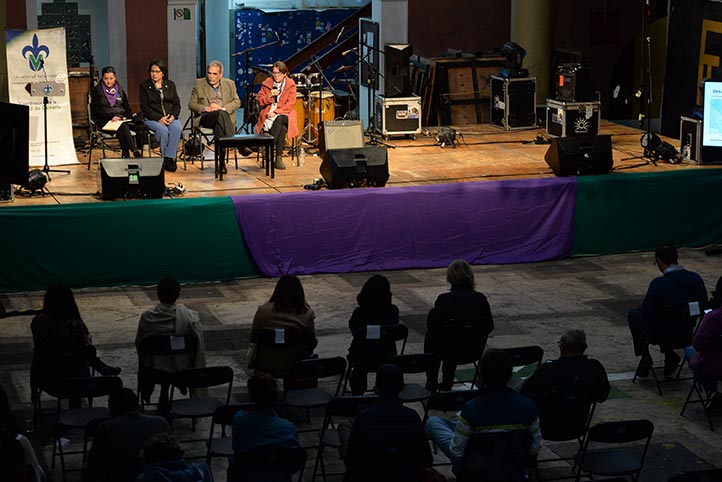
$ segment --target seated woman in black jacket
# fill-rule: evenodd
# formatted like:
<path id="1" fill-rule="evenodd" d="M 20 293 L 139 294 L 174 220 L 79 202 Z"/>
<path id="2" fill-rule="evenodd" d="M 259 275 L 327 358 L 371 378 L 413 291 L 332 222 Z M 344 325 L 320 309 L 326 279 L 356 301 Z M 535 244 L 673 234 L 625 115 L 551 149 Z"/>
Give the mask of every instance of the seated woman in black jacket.
<path id="1" fill-rule="evenodd" d="M 374 343 L 366 338 L 367 325 L 390 325 L 399 323 L 399 311 L 396 305 L 392 304 L 392 296 L 388 279 L 380 275 L 375 275 L 367 280 L 357 297 L 358 306 L 354 311 L 349 321 L 349 327 L 353 336 L 347 359 L 352 368 L 349 381 L 351 389 L 353 395 L 363 395 L 367 389 L 367 375 L 369 368 L 379 367 L 387 358 L 396 354 L 396 347 L 394 342 L 384 343 L 380 342 Z"/>
<path id="2" fill-rule="evenodd" d="M 442 372 L 442 383 L 438 386 L 438 365 L 427 372 L 427 389 L 432 390 L 451 390 L 455 377 L 457 363 L 469 363 L 472 359 L 479 360 L 484 350 L 488 336 L 494 328 L 493 320 L 489 304 L 485 296 L 475 290 L 475 282 L 472 268 L 466 261 L 459 259 L 452 262 L 447 269 L 447 281 L 450 286 L 450 292 L 439 295 L 428 315 L 424 347 L 425 352 L 439 354 L 443 363 Z"/>
<path id="3" fill-rule="evenodd" d="M 107 66 L 102 69 L 102 80 L 91 92 L 91 113 L 93 120 L 101 131 L 108 121 L 117 121 L 132 118 L 132 113 L 126 92 L 117 84 L 115 69 L 111 66 Z M 143 156 L 137 147 L 129 126 L 130 122 L 123 122 L 115 133 L 120 145 L 122 157 L 128 158 L 132 149 L 134 157 L 138 158 Z"/>

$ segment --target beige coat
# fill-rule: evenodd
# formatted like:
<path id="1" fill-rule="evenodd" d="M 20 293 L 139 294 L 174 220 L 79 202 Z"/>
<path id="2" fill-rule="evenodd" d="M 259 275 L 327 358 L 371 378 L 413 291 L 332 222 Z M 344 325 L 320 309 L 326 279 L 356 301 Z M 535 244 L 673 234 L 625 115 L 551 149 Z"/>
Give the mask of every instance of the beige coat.
<path id="1" fill-rule="evenodd" d="M 191 95 L 188 106 L 189 110 L 193 113 L 193 118 L 194 126 L 198 127 L 201 114 L 205 112 L 205 108 L 210 105 L 210 99 L 214 96 L 213 89 L 210 85 L 205 77 L 196 80 Z M 232 80 L 225 78 L 221 78 L 221 93 L 223 101 L 223 107 L 230 117 L 234 126 L 236 125 L 235 115 L 234 111 L 240 108 L 241 102 L 237 92 L 235 84 Z"/>

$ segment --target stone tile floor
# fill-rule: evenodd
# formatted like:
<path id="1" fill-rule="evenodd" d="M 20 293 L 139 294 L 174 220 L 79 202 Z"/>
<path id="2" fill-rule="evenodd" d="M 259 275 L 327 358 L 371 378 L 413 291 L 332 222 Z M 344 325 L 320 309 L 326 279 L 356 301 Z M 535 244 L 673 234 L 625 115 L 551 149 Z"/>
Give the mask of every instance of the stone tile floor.
<path id="1" fill-rule="evenodd" d="M 557 341 L 564 328 L 578 325 L 588 333 L 589 355 L 604 363 L 614 387 L 610 399 L 597 407 L 594 422 L 647 417 L 655 423 L 655 431 L 641 480 L 647 482 L 663 481 L 676 472 L 722 465 L 722 440 L 717 432 L 710 431 L 699 407 L 691 407 L 684 418 L 678 415 L 690 386 L 689 380 L 666 384 L 663 397 L 658 395 L 650 379 L 633 384 L 631 380 L 636 364 L 626 323 L 626 312 L 640 302 L 652 277 L 658 275 L 650 252 L 595 257 L 575 258 L 532 264 L 474 266 L 478 289 L 488 296 L 497 325 L 487 346 L 508 347 L 536 344 L 544 349 L 546 358 L 557 358 Z M 235 370 L 234 400 L 245 400 L 247 336 L 256 307 L 269 298 L 276 280 L 257 278 L 221 283 L 209 283 L 183 286 L 181 301 L 200 312 L 204 324 L 209 365 L 229 365 Z M 121 287 L 78 290 L 75 297 L 103 360 L 123 368 L 121 376 L 125 385 L 135 389 L 137 364 L 133 341 L 140 312 L 155 303 L 154 287 Z M 347 323 L 355 304 L 356 295 L 371 272 L 302 276 L 308 300 L 316 313 L 317 331 L 320 339 L 317 351 L 320 356 L 345 355 L 350 339 Z M 29 316 L 0 319 L 0 382 L 9 392 L 11 404 L 19 419 L 33 426 L 28 384 L 32 345 Z M 406 353 L 421 353 L 426 315 L 437 295 L 447 289 L 444 269 L 418 269 L 386 272 L 403 322 L 411 328 Z M 704 250 L 685 249 L 680 252 L 680 264 L 701 274 L 710 291 L 722 272 L 722 257 L 705 255 Z M 42 293 L 0 294 L 0 301 L 7 311 L 38 308 L 42 305 Z M 30 435 L 36 445 L 42 448 L 46 460 L 50 461 L 49 421 Z M 541 455 L 546 459 L 552 452 L 565 454 L 574 449 L 574 443 L 546 444 Z M 326 451 L 329 471 L 343 468 L 333 450 Z M 214 459 L 216 480 L 225 480 L 225 460 Z M 178 422 L 175 427 L 184 439 L 192 432 L 190 423 Z M 304 480 L 309 480 L 316 452 L 311 449 Z M 318 437 L 314 433 L 303 435 L 304 446 L 315 446 Z M 189 455 L 204 453 L 203 442 L 189 447 Z M 208 425 L 201 422 L 194 435 L 207 437 Z M 69 481 L 81 480 L 77 472 L 68 477 Z M 311 421 L 318 425 L 321 416 L 316 413 Z M 444 455 L 437 455 L 437 462 L 444 462 Z M 450 476 L 448 466 L 439 469 Z"/>

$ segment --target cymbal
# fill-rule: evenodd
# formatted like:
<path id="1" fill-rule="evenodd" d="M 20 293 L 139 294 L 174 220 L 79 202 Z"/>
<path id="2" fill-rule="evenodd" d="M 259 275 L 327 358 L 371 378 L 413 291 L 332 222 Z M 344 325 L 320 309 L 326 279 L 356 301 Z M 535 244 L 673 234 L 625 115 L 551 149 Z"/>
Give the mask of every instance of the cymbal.
<path id="1" fill-rule="evenodd" d="M 271 63 L 269 64 L 258 64 L 259 67 L 268 68 L 270 68 L 274 65 Z"/>
<path id="2" fill-rule="evenodd" d="M 344 65 L 334 70 L 333 73 L 338 73 L 350 70 L 354 70 L 355 69 L 355 65 Z"/>

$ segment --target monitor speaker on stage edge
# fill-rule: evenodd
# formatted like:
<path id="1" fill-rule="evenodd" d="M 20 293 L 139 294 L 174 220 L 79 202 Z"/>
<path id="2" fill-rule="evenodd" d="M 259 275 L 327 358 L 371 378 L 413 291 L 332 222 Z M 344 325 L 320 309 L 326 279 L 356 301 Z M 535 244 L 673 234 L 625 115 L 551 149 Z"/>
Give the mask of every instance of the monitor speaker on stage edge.
<path id="1" fill-rule="evenodd" d="M 335 149 L 327 150 L 319 170 L 330 190 L 348 187 L 381 187 L 385 185 L 389 177 L 387 153 L 385 146 L 367 146 L 359 148 Z"/>
<path id="2" fill-rule="evenodd" d="M 327 121 L 323 122 L 319 131 L 319 157 L 324 158 L 326 151 L 331 149 L 359 148 L 364 146 L 364 132 L 361 120 L 344 120 L 342 121 Z"/>
<path id="3" fill-rule="evenodd" d="M 0 102 L 0 201 L 13 201 L 12 184 L 28 187 L 29 157 L 29 106 Z"/>
<path id="4" fill-rule="evenodd" d="M 162 198 L 165 190 L 165 183 L 163 165 L 163 158 L 113 158 L 111 159 L 101 159 L 98 174 L 98 188 L 101 195 L 101 199 L 106 200 L 130 198 Z"/>
<path id="5" fill-rule="evenodd" d="M 596 136 L 577 136 L 557 138 L 553 138 L 550 146 L 545 155 L 545 161 L 557 176 L 606 174 L 610 172 L 613 166 L 613 161 L 610 135 L 598 135 Z"/>

